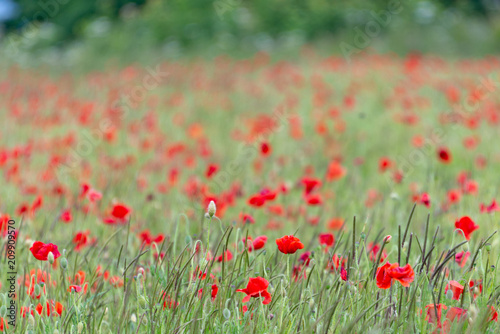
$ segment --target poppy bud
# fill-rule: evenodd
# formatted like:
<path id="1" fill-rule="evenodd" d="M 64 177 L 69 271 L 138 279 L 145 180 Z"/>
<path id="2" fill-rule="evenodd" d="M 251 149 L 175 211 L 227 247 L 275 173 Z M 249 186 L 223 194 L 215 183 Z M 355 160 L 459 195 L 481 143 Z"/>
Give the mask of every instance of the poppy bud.
<path id="1" fill-rule="evenodd" d="M 489 243 L 485 245 L 485 248 L 488 253 L 490 252 L 492 247 L 491 248 L 491 243 L 490 245 Z"/>
<path id="2" fill-rule="evenodd" d="M 214 201 L 213 200 L 211 201 L 210 202 L 208 206 L 207 212 L 210 217 L 213 217 L 215 215 L 216 211 L 216 206 Z"/>
<path id="3" fill-rule="evenodd" d="M 40 285 L 36 284 L 34 288 L 34 295 L 36 296 L 40 296 L 41 292 L 41 290 Z"/>
<path id="4" fill-rule="evenodd" d="M 446 293 L 446 297 L 451 300 L 453 297 L 453 292 L 450 288 Z"/>
<path id="5" fill-rule="evenodd" d="M 68 262 L 66 258 L 64 257 L 62 257 L 60 261 L 60 265 L 63 270 L 66 270 L 68 266 Z"/>
<path id="6" fill-rule="evenodd" d="M 32 314 L 29 314 L 28 321 L 30 327 L 34 327 L 35 325 L 35 320 Z"/>
<path id="7" fill-rule="evenodd" d="M 59 334 L 59 333 L 58 329 L 54 329 L 53 334 Z"/>
<path id="8" fill-rule="evenodd" d="M 146 299 L 142 296 L 140 296 L 139 299 L 139 305 L 144 309 L 148 308 L 147 307 L 147 303 Z"/>
<path id="9" fill-rule="evenodd" d="M 366 234 L 363 232 L 360 233 L 361 240 L 365 240 L 366 238 Z"/>
<path id="10" fill-rule="evenodd" d="M 464 252 L 468 252 L 469 250 L 469 246 L 467 241 L 463 246 L 462 244 L 462 249 Z"/>
<path id="11" fill-rule="evenodd" d="M 48 262 L 52 265 L 53 264 L 55 260 L 54 255 L 52 252 L 49 252 L 47 258 Z"/>
<path id="12" fill-rule="evenodd" d="M 83 322 L 79 322 L 77 326 L 77 330 L 78 334 L 81 334 L 83 330 L 84 327 Z"/>
<path id="13" fill-rule="evenodd" d="M 137 318 L 135 314 L 136 313 L 132 314 L 130 319 L 132 323 L 133 321 L 134 323 L 137 322 Z"/>
<path id="14" fill-rule="evenodd" d="M 225 308 L 223 311 L 223 315 L 226 320 L 227 320 L 231 317 L 231 313 L 229 309 Z"/>
<path id="15" fill-rule="evenodd" d="M 192 239 L 191 236 L 187 235 L 185 239 L 185 243 L 187 244 L 191 244 L 192 243 Z"/>
<path id="16" fill-rule="evenodd" d="M 391 235 L 387 235 L 384 239 L 385 243 L 390 243 L 390 242 L 392 238 L 392 236 Z"/>
<path id="17" fill-rule="evenodd" d="M 0 308 L 0 317 L 5 318 L 7 311 L 5 304 L 4 306 L 3 304 Z"/>

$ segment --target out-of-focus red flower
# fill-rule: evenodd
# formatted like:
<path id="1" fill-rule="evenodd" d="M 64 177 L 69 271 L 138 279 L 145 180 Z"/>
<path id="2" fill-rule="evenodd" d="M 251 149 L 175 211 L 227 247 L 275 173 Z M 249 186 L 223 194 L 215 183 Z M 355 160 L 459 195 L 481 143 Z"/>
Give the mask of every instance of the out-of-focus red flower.
<path id="1" fill-rule="evenodd" d="M 344 267 L 345 266 L 342 266 L 340 272 L 341 279 L 344 281 L 347 281 L 348 279 L 347 272 Z"/>
<path id="2" fill-rule="evenodd" d="M 271 145 L 267 142 L 263 142 L 260 147 L 262 156 L 267 156 L 271 154 L 272 150 Z"/>
<path id="3" fill-rule="evenodd" d="M 128 207 L 122 204 L 115 204 L 112 209 L 111 214 L 114 217 L 120 220 L 122 220 L 126 219 L 126 218 L 131 211 L 132 210 Z"/>
<path id="4" fill-rule="evenodd" d="M 379 244 L 373 244 L 373 242 L 370 242 L 368 245 L 367 249 L 369 253 L 369 258 L 371 261 L 375 261 L 377 260 L 379 251 L 381 247 Z M 387 253 L 384 249 L 380 258 L 380 263 L 383 263 L 385 260 L 387 256 Z"/>
<path id="5" fill-rule="evenodd" d="M 431 203 L 429 194 L 427 193 L 422 193 L 420 197 L 420 203 L 424 205 L 428 208 L 429 208 Z"/>
<path id="6" fill-rule="evenodd" d="M 329 164 L 327 171 L 326 178 L 326 180 L 329 182 L 341 179 L 343 177 L 346 175 L 346 169 L 339 163 L 335 161 L 334 161 Z"/>
<path id="7" fill-rule="evenodd" d="M 35 258 L 41 261 L 47 261 L 49 252 L 52 252 L 54 256 L 54 259 L 57 259 L 61 254 L 59 253 L 57 245 L 55 245 L 51 243 L 46 244 L 40 241 L 35 241 L 31 247 L 30 250 Z"/>
<path id="8" fill-rule="evenodd" d="M 333 246 L 333 245 L 335 241 L 334 235 L 331 233 L 323 233 L 319 235 L 319 243 L 324 246 L 329 247 Z"/>
<path id="9" fill-rule="evenodd" d="M 344 219 L 342 218 L 332 218 L 328 223 L 327 227 L 330 229 L 335 230 L 339 230 L 344 224 Z"/>
<path id="10" fill-rule="evenodd" d="M 276 243 L 278 247 L 279 251 L 285 254 L 293 254 L 299 249 L 303 249 L 304 247 L 303 243 L 300 240 L 300 239 L 292 235 L 288 236 L 285 236 L 276 240 Z"/>
<path id="11" fill-rule="evenodd" d="M 37 305 L 35 309 L 38 314 L 41 315 L 46 313 L 47 317 L 52 316 L 61 316 L 62 312 L 63 312 L 63 308 L 62 304 L 53 300 L 48 300 L 45 306 L 44 306 L 40 303 Z"/>
<path id="12" fill-rule="evenodd" d="M 90 241 L 88 237 L 90 233 L 89 229 L 88 231 L 81 232 L 81 231 L 76 233 L 72 241 L 75 246 L 75 250 L 78 251 L 80 250 L 84 247 L 89 245 L 90 244 L 95 242 L 95 238 L 91 239 Z"/>
<path id="13" fill-rule="evenodd" d="M 382 173 L 386 171 L 391 168 L 392 168 L 393 164 L 393 163 L 390 159 L 386 157 L 381 157 L 379 161 L 379 171 Z"/>
<path id="14" fill-rule="evenodd" d="M 255 219 L 250 214 L 246 214 L 240 213 L 240 218 L 244 224 L 248 223 L 253 224 L 255 223 Z"/>
<path id="15" fill-rule="evenodd" d="M 489 321 L 493 321 L 498 322 L 498 314 L 494 307 L 492 306 L 490 306 L 491 310 L 491 316 L 489 320 Z"/>
<path id="16" fill-rule="evenodd" d="M 230 261 L 233 257 L 233 254 L 228 250 L 226 250 L 222 256 L 221 254 L 218 258 L 217 256 L 217 262 L 226 262 Z"/>
<path id="17" fill-rule="evenodd" d="M 308 205 L 314 206 L 317 205 L 321 205 L 323 202 L 322 198 L 320 194 L 310 194 L 305 197 L 305 199 Z"/>
<path id="18" fill-rule="evenodd" d="M 438 149 L 437 153 L 439 160 L 443 163 L 447 164 L 451 162 L 452 161 L 452 157 L 450 152 L 448 148 L 444 147 L 442 147 Z"/>
<path id="19" fill-rule="evenodd" d="M 434 304 L 430 304 L 426 306 L 426 316 L 425 320 L 432 324 L 433 324 L 438 328 L 442 328 L 441 318 L 442 316 L 442 309 L 446 310 L 447 306 L 443 304 L 438 304 L 435 306 Z"/>
<path id="20" fill-rule="evenodd" d="M 254 278 L 250 278 L 246 288 L 244 289 L 239 289 L 235 291 L 240 292 L 244 292 L 247 296 L 243 298 L 242 302 L 244 303 L 248 302 L 252 298 L 256 298 L 263 297 L 264 299 L 261 303 L 265 305 L 271 303 L 271 294 L 267 290 L 269 283 L 267 280 L 261 277 L 256 277 Z"/>
<path id="21" fill-rule="evenodd" d="M 491 203 L 492 204 L 486 205 L 483 203 L 480 204 L 480 212 L 483 213 L 490 213 L 498 211 L 500 211 L 500 207 L 497 203 L 495 199 L 493 199 Z"/>
<path id="22" fill-rule="evenodd" d="M 308 266 L 310 261 L 311 251 L 310 253 L 309 251 L 304 253 L 300 256 L 298 261 L 306 266 Z"/>
<path id="23" fill-rule="evenodd" d="M 207 168 L 206 173 L 206 177 L 209 178 L 213 177 L 216 174 L 219 169 L 218 165 L 214 164 L 210 164 Z"/>
<path id="24" fill-rule="evenodd" d="M 473 220 L 469 217 L 468 216 L 464 216 L 457 221 L 455 223 L 455 228 L 462 230 L 466 239 L 470 241 L 470 236 L 472 232 L 473 232 L 479 228 L 479 226 L 475 224 Z"/>
<path id="25" fill-rule="evenodd" d="M 72 217 L 70 209 L 69 209 L 62 211 L 60 218 L 62 222 L 68 223 L 72 221 Z"/>
<path id="26" fill-rule="evenodd" d="M 214 283 L 211 287 L 211 300 L 214 301 L 217 295 L 218 291 L 218 286 L 215 284 Z M 203 289 L 200 289 L 198 292 L 198 297 L 201 299 L 203 291 Z"/>
<path id="27" fill-rule="evenodd" d="M 143 243 L 147 245 L 151 245 L 154 242 L 159 244 L 160 243 L 164 240 L 164 236 L 161 233 L 156 236 L 151 235 L 150 231 L 148 230 L 143 230 L 139 235 L 140 240 L 141 238 L 141 243 Z"/>
<path id="28" fill-rule="evenodd" d="M 459 264 L 461 266 L 459 267 L 464 267 L 467 261 L 467 260 L 470 256 L 470 252 L 467 252 L 463 251 L 458 253 L 455 255 L 455 262 Z"/>
<path id="29" fill-rule="evenodd" d="M 316 178 L 307 177 L 303 177 L 301 180 L 301 183 L 304 187 L 304 194 L 309 195 L 307 194 L 311 194 L 313 190 L 320 187 L 321 185 L 321 180 L 320 180 Z"/>
<path id="30" fill-rule="evenodd" d="M 403 287 L 409 287 L 410 283 L 414 281 L 414 273 L 413 269 L 410 264 L 405 265 L 404 267 L 400 267 L 398 263 L 391 264 L 388 262 L 377 269 L 376 278 L 376 283 L 378 287 L 382 289 L 386 289 L 390 288 L 393 279 L 399 281 Z"/>
<path id="31" fill-rule="evenodd" d="M 451 290 L 453 294 L 452 299 L 455 300 L 460 300 L 461 294 L 462 294 L 464 290 L 464 286 L 462 286 L 459 282 L 452 280 L 450 280 L 445 289 L 445 294 L 449 289 Z"/>

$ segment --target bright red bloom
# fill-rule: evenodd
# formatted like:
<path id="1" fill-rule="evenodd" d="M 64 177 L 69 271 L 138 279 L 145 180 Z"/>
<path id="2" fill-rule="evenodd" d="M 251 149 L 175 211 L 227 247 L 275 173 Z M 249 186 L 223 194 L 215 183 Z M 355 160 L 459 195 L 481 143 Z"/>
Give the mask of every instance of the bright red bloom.
<path id="1" fill-rule="evenodd" d="M 458 321 L 462 320 L 466 315 L 467 314 L 467 310 L 457 307 L 451 307 L 448 311 L 446 315 L 446 319 L 450 320 L 452 323 L 455 319 Z"/>
<path id="2" fill-rule="evenodd" d="M 303 243 L 300 240 L 300 239 L 292 235 L 288 236 L 285 236 L 276 240 L 276 243 L 278 247 L 279 251 L 285 254 L 293 254 L 299 249 L 303 249 L 304 247 Z"/>
<path id="3" fill-rule="evenodd" d="M 314 189 L 321 186 L 321 180 L 315 178 L 307 177 L 303 177 L 301 181 L 301 182 L 304 186 L 305 187 L 304 192 L 307 195 L 311 193 Z"/>
<path id="4" fill-rule="evenodd" d="M 330 233 L 324 233 L 319 235 L 319 243 L 324 246 L 329 247 L 333 246 L 335 241 L 334 235 Z"/>
<path id="5" fill-rule="evenodd" d="M 345 266 L 342 266 L 340 271 L 340 275 L 342 280 L 347 281 L 348 279 L 347 272 L 344 267 Z"/>
<path id="6" fill-rule="evenodd" d="M 444 147 L 440 147 L 442 148 L 439 148 L 437 153 L 438 155 L 438 157 L 441 162 L 446 164 L 451 162 L 452 159 L 451 154 L 448 149 L 449 148 Z"/>
<path id="7" fill-rule="evenodd" d="M 473 220 L 469 217 L 468 216 L 464 216 L 457 221 L 455 223 L 455 227 L 463 231 L 464 235 L 467 240 L 470 240 L 470 234 L 479 228 L 479 226 L 475 224 Z"/>
<path id="8" fill-rule="evenodd" d="M 310 256 L 311 256 L 311 252 L 307 251 L 300 256 L 298 261 L 306 266 L 308 266 L 311 259 Z"/>
<path id="9" fill-rule="evenodd" d="M 218 291 L 218 286 L 215 284 L 213 284 L 211 288 L 211 297 L 212 301 L 214 301 L 217 295 Z M 198 291 L 198 297 L 201 299 L 203 291 L 203 288 Z"/>
<path id="10" fill-rule="evenodd" d="M 248 295 L 241 301 L 244 303 L 248 302 L 252 298 L 256 298 L 263 297 L 264 299 L 262 303 L 265 305 L 271 303 L 271 296 L 267 289 L 270 283 L 265 279 L 261 277 L 256 277 L 254 278 L 250 278 L 246 288 L 244 289 L 239 289 L 235 292 L 243 292 Z"/>
<path id="11" fill-rule="evenodd" d="M 88 231 L 81 232 L 77 232 L 74 237 L 73 239 L 73 243 L 75 246 L 75 250 L 78 251 L 82 249 L 84 247 L 96 241 L 94 237 L 91 241 L 88 237 L 90 233 L 89 229 Z"/>
<path id="12" fill-rule="evenodd" d="M 0 318 L 0 332 L 3 332 L 4 330 L 9 328 L 8 323 L 8 321 L 1 317 Z"/>
<path id="13" fill-rule="evenodd" d="M 374 246 L 373 242 L 370 242 L 368 245 L 369 259 L 372 261 L 376 261 L 378 257 L 379 249 L 380 251 L 381 247 L 379 244 L 375 244 Z M 387 253 L 384 249 L 380 258 L 380 263 L 383 263 L 385 260 L 387 256 Z"/>
<path id="14" fill-rule="evenodd" d="M 268 239 L 267 236 L 260 236 L 255 239 L 251 243 L 248 248 L 249 253 L 250 252 L 253 250 L 257 250 L 262 249 L 265 245 Z"/>
<path id="15" fill-rule="evenodd" d="M 321 195 L 319 194 L 310 194 L 305 197 L 305 199 L 308 205 L 314 206 L 317 205 L 321 205 L 323 201 Z"/>
<path id="16" fill-rule="evenodd" d="M 61 316 L 62 312 L 63 312 L 63 308 L 62 304 L 58 302 L 54 302 L 53 300 L 48 300 L 45 307 L 41 304 L 39 303 L 36 307 L 36 311 L 40 316 L 41 314 L 46 312 L 47 316 Z"/>
<path id="17" fill-rule="evenodd" d="M 498 322 L 498 314 L 494 307 L 492 306 L 490 306 L 491 310 L 491 316 L 489 320 L 489 321 L 493 321 Z"/>
<path id="18" fill-rule="evenodd" d="M 44 243 L 39 241 L 35 241 L 30 249 L 30 250 L 35 258 L 41 261 L 47 261 L 49 253 L 52 252 L 54 256 L 54 259 L 57 259 L 61 254 L 59 253 L 57 245 L 51 244 L 53 243 L 45 244 Z"/>
<path id="19" fill-rule="evenodd" d="M 68 223 L 72 221 L 72 217 L 70 209 L 69 209 L 62 211 L 60 218 L 62 222 Z"/>
<path id="20" fill-rule="evenodd" d="M 430 197 L 428 193 L 422 193 L 420 197 L 420 203 L 425 205 L 428 209 L 429 208 L 431 203 L 430 201 Z"/>
<path id="21" fill-rule="evenodd" d="M 210 164 L 207 168 L 206 173 L 206 177 L 209 178 L 210 178 L 216 174 L 219 169 L 218 165 L 214 164 Z"/>
<path id="22" fill-rule="evenodd" d="M 452 280 L 451 279 L 445 289 L 445 294 L 449 289 L 453 292 L 453 296 L 452 299 L 455 300 L 460 300 L 460 298 L 464 290 L 464 286 L 462 286 L 459 282 Z"/>
<path id="23" fill-rule="evenodd" d="M 391 264 L 388 262 L 377 269 L 376 278 L 376 283 L 378 287 L 382 289 L 386 289 L 390 288 L 393 279 L 394 279 L 400 282 L 403 287 L 409 287 L 410 283 L 414 281 L 414 272 L 410 264 L 405 265 L 404 267 L 400 267 L 398 263 Z"/>
<path id="24" fill-rule="evenodd" d="M 247 223 L 254 224 L 255 222 L 255 220 L 251 215 L 247 214 L 240 213 L 240 219 L 242 220 L 243 224 Z"/>
<path id="25" fill-rule="evenodd" d="M 261 145 L 261 153 L 263 156 L 267 156 L 271 154 L 272 150 L 272 149 L 269 143 L 265 142 L 264 141 Z"/>
<path id="26" fill-rule="evenodd" d="M 132 210 L 128 207 L 122 204 L 115 204 L 112 209 L 111 214 L 114 217 L 120 220 L 125 220 L 127 216 L 131 211 Z"/>
<path id="27" fill-rule="evenodd" d="M 82 287 L 78 285 L 70 285 L 67 291 L 70 292 L 74 292 L 78 293 L 82 291 Z"/>

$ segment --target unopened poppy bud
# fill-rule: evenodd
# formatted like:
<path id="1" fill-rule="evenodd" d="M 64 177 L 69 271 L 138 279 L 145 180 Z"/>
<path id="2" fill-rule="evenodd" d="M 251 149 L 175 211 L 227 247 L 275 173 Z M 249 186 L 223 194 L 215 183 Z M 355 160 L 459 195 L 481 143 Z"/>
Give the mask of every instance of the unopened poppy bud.
<path id="1" fill-rule="evenodd" d="M 36 284 L 34 288 L 34 294 L 36 297 L 40 296 L 41 292 L 41 290 L 40 285 Z"/>
<path id="2" fill-rule="evenodd" d="M 214 201 L 213 200 L 211 201 L 210 202 L 208 206 L 207 212 L 209 216 L 209 217 L 213 217 L 215 215 L 216 211 L 216 206 Z"/>
<path id="3" fill-rule="evenodd" d="M 47 258 L 48 262 L 52 265 L 53 264 L 55 260 L 54 255 L 52 252 L 49 252 Z"/>
<path id="4" fill-rule="evenodd" d="M 365 240 L 366 238 L 366 234 L 363 232 L 360 233 L 361 240 Z"/>
<path id="5" fill-rule="evenodd" d="M 0 308 L 0 317 L 5 318 L 7 311 L 5 304 L 4 306 L 3 304 Z"/>
<path id="6" fill-rule="evenodd" d="M 227 320 L 231 317 L 231 313 L 229 309 L 225 308 L 223 311 L 223 315 L 226 320 Z"/>
<path id="7" fill-rule="evenodd" d="M 34 327 L 35 325 L 35 317 L 34 319 L 33 315 L 29 314 L 28 321 L 28 322 L 30 326 L 30 327 Z"/>
<path id="8" fill-rule="evenodd" d="M 488 243 L 488 244 L 485 245 L 485 248 L 488 253 L 490 252 L 492 248 L 491 246 L 492 245 Z"/>
<path id="9" fill-rule="evenodd" d="M 137 322 L 137 318 L 134 312 L 131 316 L 130 320 L 132 321 L 130 322 L 135 322 L 133 323 Z"/>
<path id="10" fill-rule="evenodd" d="M 146 299 L 142 296 L 140 296 L 139 299 L 139 303 L 142 308 L 145 309 L 147 308 L 147 303 Z"/>
<path id="11" fill-rule="evenodd" d="M 64 257 L 62 257 L 60 261 L 60 265 L 63 270 L 66 270 L 68 266 L 68 262 L 66 258 Z"/>
<path id="12" fill-rule="evenodd" d="M 58 329 L 54 329 L 53 334 L 59 334 L 59 333 Z"/>
<path id="13" fill-rule="evenodd" d="M 464 252 L 468 252 L 469 250 L 469 246 L 467 241 L 466 243 L 462 245 L 462 249 Z"/>
<path id="14" fill-rule="evenodd" d="M 450 288 L 446 293 L 446 297 L 451 300 L 453 297 L 453 292 Z"/>
<path id="15" fill-rule="evenodd" d="M 83 332 L 83 328 L 84 328 L 83 322 L 79 322 L 77 328 L 77 330 L 78 334 L 81 334 Z"/>
<path id="16" fill-rule="evenodd" d="M 192 243 L 192 239 L 191 236 L 187 235 L 185 238 L 185 242 L 186 244 L 190 244 Z"/>
<path id="17" fill-rule="evenodd" d="M 387 235 L 384 239 L 385 243 L 390 243 L 390 242 L 392 238 L 392 236 L 391 235 Z"/>

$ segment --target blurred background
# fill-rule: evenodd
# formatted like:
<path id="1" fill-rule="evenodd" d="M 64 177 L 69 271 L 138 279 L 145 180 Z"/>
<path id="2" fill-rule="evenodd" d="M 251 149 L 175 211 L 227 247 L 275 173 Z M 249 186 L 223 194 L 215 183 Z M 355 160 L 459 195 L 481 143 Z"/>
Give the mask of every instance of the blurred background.
<path id="1" fill-rule="evenodd" d="M 448 56 L 482 56 L 500 51 L 500 0 L 436 0 L 432 1 L 400 0 L 385 1 L 369 0 L 174 0 L 167 1 L 151 0 L 0 0 L 0 45 L 2 57 L 25 63 L 54 63 L 62 66 L 88 62 L 95 66 L 104 65 L 110 58 L 123 63 L 153 61 L 157 58 L 170 58 L 200 56 L 209 57 L 225 54 L 237 57 L 263 51 L 278 56 L 285 54 L 290 57 L 305 45 L 313 45 L 324 53 L 352 54 L 366 49 L 403 54 L 414 52 L 432 53 Z"/>

